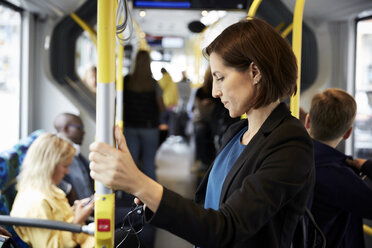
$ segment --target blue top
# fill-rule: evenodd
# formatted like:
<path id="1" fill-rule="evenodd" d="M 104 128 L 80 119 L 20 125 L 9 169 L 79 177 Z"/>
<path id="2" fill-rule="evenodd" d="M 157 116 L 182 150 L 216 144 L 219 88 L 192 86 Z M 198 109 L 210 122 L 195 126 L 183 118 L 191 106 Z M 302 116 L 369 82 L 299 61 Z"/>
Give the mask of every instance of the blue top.
<path id="1" fill-rule="evenodd" d="M 208 180 L 206 195 L 204 206 L 205 209 L 211 208 L 218 211 L 219 206 L 220 196 L 224 180 L 232 167 L 246 146 L 241 144 L 241 137 L 247 129 L 247 127 L 245 127 L 235 135 L 224 148 L 217 157 L 211 170 Z"/>

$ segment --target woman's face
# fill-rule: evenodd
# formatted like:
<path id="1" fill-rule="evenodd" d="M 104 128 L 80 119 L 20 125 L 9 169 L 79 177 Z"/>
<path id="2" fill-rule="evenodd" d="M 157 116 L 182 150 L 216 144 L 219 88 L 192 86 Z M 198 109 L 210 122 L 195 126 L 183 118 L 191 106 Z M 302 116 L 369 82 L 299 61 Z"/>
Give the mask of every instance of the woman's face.
<path id="1" fill-rule="evenodd" d="M 73 157 L 68 160 L 57 165 L 54 171 L 52 178 L 54 184 L 57 185 L 61 182 L 65 175 L 69 174 L 69 168 L 72 162 L 73 158 Z"/>
<path id="2" fill-rule="evenodd" d="M 255 87 L 253 84 L 253 74 L 251 70 L 251 65 L 246 71 L 240 72 L 234 68 L 225 66 L 221 57 L 215 53 L 210 54 L 210 62 L 211 72 L 213 76 L 213 84 L 212 93 L 213 97 L 217 98 L 219 97 L 225 108 L 229 109 L 229 115 L 233 118 L 238 117 L 245 113 L 249 112 L 249 107 L 255 93 Z"/>

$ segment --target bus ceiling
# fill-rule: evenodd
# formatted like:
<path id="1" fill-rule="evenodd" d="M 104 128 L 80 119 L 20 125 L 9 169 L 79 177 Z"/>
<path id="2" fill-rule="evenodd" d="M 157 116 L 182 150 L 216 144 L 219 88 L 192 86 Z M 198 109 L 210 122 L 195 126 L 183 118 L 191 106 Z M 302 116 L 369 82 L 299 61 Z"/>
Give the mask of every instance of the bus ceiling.
<path id="1" fill-rule="evenodd" d="M 371 9 L 372 1 L 368 0 L 326 0 L 312 0 L 307 2 L 306 0 L 304 12 L 304 20 L 310 19 L 317 20 L 328 20 L 333 21 L 344 20 L 347 18 L 357 18 L 359 13 L 366 9 Z M 36 13 L 42 16 L 61 17 L 77 10 L 83 4 L 88 1 L 96 1 L 94 0 L 4 0 L 9 3 L 33 13 Z M 190 2 L 190 7 L 196 9 L 210 9 L 212 6 L 221 9 L 231 9 L 242 8 L 247 9 L 254 0 L 232 0 L 228 1 L 224 0 L 210 0 L 206 1 L 200 0 L 190 0 L 182 2 Z M 293 10 L 296 1 L 290 0 L 269 0 L 270 3 L 281 2 L 290 10 Z M 129 2 L 138 2 L 135 0 L 129 0 Z M 163 2 L 158 0 L 152 2 Z M 166 3 L 171 1 L 162 1 Z M 176 3 L 181 1 L 172 1 Z M 149 3 L 153 1 L 145 1 Z"/>

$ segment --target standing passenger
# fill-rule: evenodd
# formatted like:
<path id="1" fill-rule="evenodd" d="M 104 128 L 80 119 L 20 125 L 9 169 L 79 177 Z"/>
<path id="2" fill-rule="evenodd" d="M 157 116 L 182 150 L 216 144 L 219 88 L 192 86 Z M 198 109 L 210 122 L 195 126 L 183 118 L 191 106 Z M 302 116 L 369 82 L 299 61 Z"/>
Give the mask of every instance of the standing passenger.
<path id="1" fill-rule="evenodd" d="M 177 83 L 178 91 L 178 105 L 176 110 L 175 131 L 175 135 L 181 136 L 187 140 L 188 140 L 189 136 L 186 131 L 189 121 L 189 116 L 187 112 L 187 107 L 189 100 L 191 92 L 191 82 L 189 78 L 187 77 L 187 73 L 186 71 L 182 71 L 182 79 Z"/>
<path id="2" fill-rule="evenodd" d="M 175 124 L 176 116 L 175 112 L 177 107 L 179 94 L 178 91 L 177 85 L 176 85 L 168 72 L 165 68 L 161 68 L 161 72 L 163 75 L 161 79 L 159 80 L 159 84 L 161 88 L 163 91 L 163 99 L 166 110 L 161 116 L 161 123 L 166 125 L 167 127 L 167 132 L 166 136 L 171 135 L 175 135 Z"/>
<path id="3" fill-rule="evenodd" d="M 150 66 L 151 60 L 148 52 L 144 50 L 140 50 L 136 56 L 133 73 L 125 77 L 124 82 L 124 132 L 128 142 L 128 147 L 134 161 L 145 174 L 156 181 L 154 160 L 159 141 L 159 133 L 158 129 L 160 113 L 164 110 L 164 104 L 162 98 L 162 92 L 156 80 L 153 78 Z"/>
<path id="4" fill-rule="evenodd" d="M 356 247 L 360 248 L 365 247 L 363 232 L 363 218 L 372 219 L 372 190 L 368 184 L 359 175 L 360 171 L 364 172 L 368 177 L 372 178 L 371 171 L 372 161 L 358 160 L 351 163 L 357 167 L 357 169 L 348 166 L 347 161 L 350 157 L 335 149 L 340 142 L 349 138 L 352 132 L 352 127 L 356 113 L 356 103 L 352 96 L 340 89 L 332 89 L 328 89 L 314 96 L 311 103 L 311 108 L 305 120 L 305 125 L 313 139 L 316 171 L 316 180 L 314 192 L 314 196 L 311 211 L 315 220 L 323 232 L 326 238 L 327 247 L 337 248 L 346 247 Z M 309 227 L 309 240 L 312 240 L 313 227 Z"/>
<path id="5" fill-rule="evenodd" d="M 161 72 L 163 75 L 161 79 L 159 80 L 159 84 L 161 87 L 163 91 L 163 99 L 165 107 L 174 111 L 176 109 L 178 102 L 178 90 L 177 86 L 174 82 L 167 70 L 165 68 L 161 68 Z"/>
<path id="6" fill-rule="evenodd" d="M 179 95 L 177 111 L 179 112 L 181 111 L 186 112 L 187 105 L 190 97 L 191 91 L 191 82 L 189 78 L 187 77 L 187 73 L 186 71 L 182 71 L 182 79 L 177 83 L 178 91 L 178 95 Z"/>
<path id="7" fill-rule="evenodd" d="M 143 173 L 152 179 L 156 181 L 155 164 L 155 157 L 159 141 L 159 121 L 160 115 L 165 109 L 162 97 L 162 91 L 157 82 L 152 76 L 151 67 L 150 68 L 151 61 L 149 53 L 143 49 L 137 52 L 134 64 L 133 72 L 124 78 L 124 133 L 128 143 L 128 148 L 132 157 L 134 162 Z M 147 247 L 154 247 L 155 229 L 147 224 L 140 236 Z M 127 210 L 133 203 L 133 197 L 126 194 L 118 194 L 116 207 L 123 208 Z M 119 221 L 122 217 L 116 213 L 116 220 Z"/>
<path id="8" fill-rule="evenodd" d="M 265 21 L 254 19 L 233 24 L 222 32 L 205 50 L 210 60 L 211 71 L 214 79 L 212 93 L 214 97 L 218 97 L 229 111 L 230 117 L 239 117 L 246 112 L 248 119 L 235 123 L 227 130 L 222 142 L 222 147 L 196 192 L 195 202 L 190 201 L 164 187 L 138 170 L 128 151 L 125 139 L 116 127 L 115 134 L 120 150 L 99 141 L 90 145 L 91 176 L 111 188 L 124 190 L 138 197 L 136 203 L 145 203 L 145 218 L 151 224 L 169 231 L 199 247 L 290 247 L 296 227 L 303 215 L 314 184 L 314 167 L 312 142 L 304 127 L 299 120 L 293 117 L 285 104 L 279 102 L 296 92 L 297 65 L 295 57 L 289 44 Z"/>
<path id="9" fill-rule="evenodd" d="M 205 73 L 204 77 L 204 81 L 202 86 L 196 90 L 194 101 L 193 116 L 194 131 L 195 135 L 196 162 L 192 168 L 192 172 L 197 172 L 203 175 L 206 171 L 214 159 L 216 154 L 214 143 L 213 132 L 212 126 L 216 124 L 212 122 L 213 113 L 215 108 L 217 104 L 218 99 L 213 98 L 212 91 L 213 77 L 211 73 L 210 68 L 208 68 Z"/>

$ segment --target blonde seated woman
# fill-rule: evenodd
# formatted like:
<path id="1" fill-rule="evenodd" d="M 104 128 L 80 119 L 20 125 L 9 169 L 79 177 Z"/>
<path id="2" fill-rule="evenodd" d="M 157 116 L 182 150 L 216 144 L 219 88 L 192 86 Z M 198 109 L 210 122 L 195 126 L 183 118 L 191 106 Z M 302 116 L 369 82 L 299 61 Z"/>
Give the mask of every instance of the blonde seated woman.
<path id="1" fill-rule="evenodd" d="M 64 192 L 55 185 L 59 184 L 64 176 L 69 173 L 69 167 L 75 155 L 75 149 L 70 142 L 54 134 L 47 133 L 42 135 L 36 139 L 29 149 L 24 160 L 20 174 L 18 178 L 17 188 L 18 192 L 15 199 L 10 215 L 15 217 L 44 219 L 64 222 L 76 224 L 83 224 L 87 218 L 91 215 L 94 205 L 93 201 L 88 204 L 89 198 L 78 201 L 77 200 L 71 208 Z M 94 237 L 86 234 L 78 234 L 64 231 L 16 226 L 15 230 L 22 240 L 32 247 L 40 248 L 70 247 L 75 247 L 79 245 L 82 247 L 94 247 Z"/>

